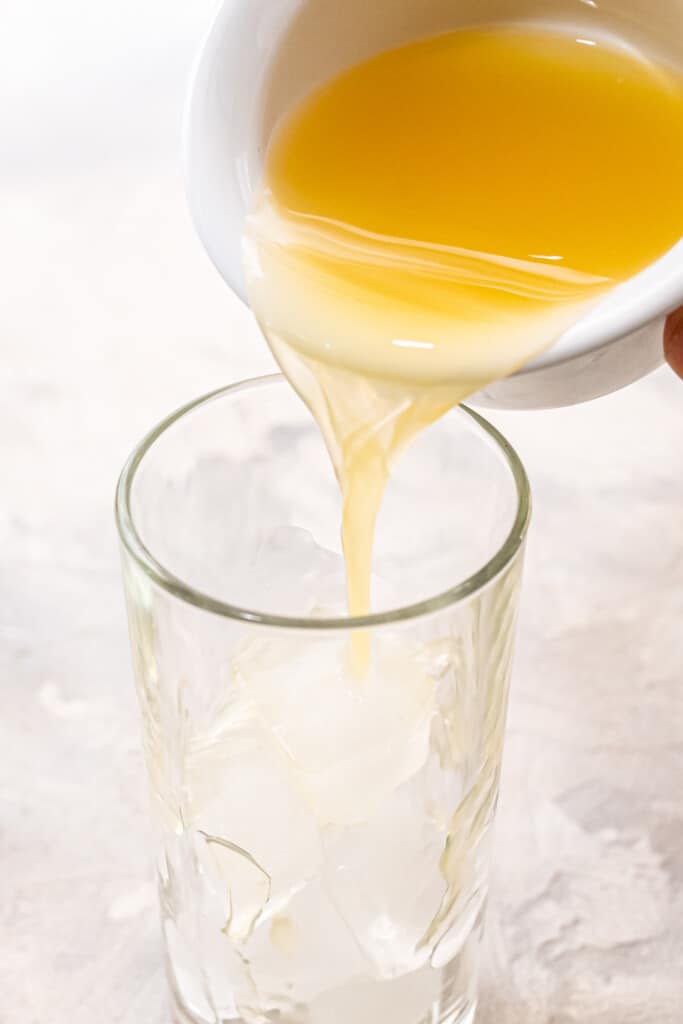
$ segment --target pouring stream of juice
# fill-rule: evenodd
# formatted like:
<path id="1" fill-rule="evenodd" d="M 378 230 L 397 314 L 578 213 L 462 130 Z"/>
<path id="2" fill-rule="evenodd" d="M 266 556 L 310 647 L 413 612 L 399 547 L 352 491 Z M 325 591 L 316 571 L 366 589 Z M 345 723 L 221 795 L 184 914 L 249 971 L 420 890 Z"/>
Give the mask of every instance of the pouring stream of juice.
<path id="1" fill-rule="evenodd" d="M 416 434 L 476 390 L 517 370 L 552 343 L 607 291 L 667 251 L 683 235 L 683 77 L 618 44 L 525 25 L 459 31 L 411 43 L 353 67 L 304 100 L 278 126 L 267 156 L 264 179 L 248 223 L 244 258 L 250 301 L 282 370 L 312 411 L 324 435 L 341 486 L 349 613 L 355 616 L 369 612 L 373 535 L 391 463 Z M 361 674 L 369 653 L 360 633 L 354 640 L 354 668 Z"/>

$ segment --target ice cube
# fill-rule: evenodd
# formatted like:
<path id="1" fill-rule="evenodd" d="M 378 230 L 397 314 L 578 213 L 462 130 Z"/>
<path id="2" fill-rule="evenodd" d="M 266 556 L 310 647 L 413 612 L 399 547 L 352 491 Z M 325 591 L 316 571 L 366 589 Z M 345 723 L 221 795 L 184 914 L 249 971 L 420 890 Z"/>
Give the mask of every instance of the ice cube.
<path id="1" fill-rule="evenodd" d="M 315 879 L 291 898 L 286 909 L 271 919 L 261 921 L 243 949 L 255 986 L 268 1009 L 284 1009 L 293 1003 L 308 1004 L 327 990 L 342 987 L 359 979 L 372 977 L 372 964 L 365 957 L 319 881 Z"/>
<path id="2" fill-rule="evenodd" d="M 374 639 L 368 673 L 360 679 L 351 670 L 348 637 L 327 634 L 254 641 L 244 648 L 234 663 L 234 670 L 253 703 L 254 713 L 285 756 L 293 787 L 300 793 L 320 824 L 354 825 L 368 820 L 397 787 L 417 772 L 427 760 L 436 681 L 426 668 L 417 646 L 407 651 L 389 637 Z"/>
<path id="3" fill-rule="evenodd" d="M 324 883 L 332 901 L 380 977 L 394 978 L 427 965 L 432 951 L 421 945 L 421 940 L 442 903 L 447 886 L 440 865 L 447 837 L 446 824 L 432 813 L 429 772 L 426 766 L 422 772 L 386 798 L 367 822 L 354 828 L 329 830 L 324 839 Z M 453 793 L 456 803 L 458 784 L 454 777 Z"/>
<path id="4" fill-rule="evenodd" d="M 273 916 L 317 872 L 321 855 L 318 831 L 312 816 L 300 794 L 291 786 L 286 761 L 281 752 L 256 722 L 242 712 L 236 713 L 240 727 L 226 730 L 207 745 L 202 745 L 195 736 L 186 759 L 185 789 L 188 819 L 185 824 L 194 834 L 198 860 L 208 884 L 221 892 L 224 916 L 221 926 L 234 942 L 244 942 L 263 915 Z"/>

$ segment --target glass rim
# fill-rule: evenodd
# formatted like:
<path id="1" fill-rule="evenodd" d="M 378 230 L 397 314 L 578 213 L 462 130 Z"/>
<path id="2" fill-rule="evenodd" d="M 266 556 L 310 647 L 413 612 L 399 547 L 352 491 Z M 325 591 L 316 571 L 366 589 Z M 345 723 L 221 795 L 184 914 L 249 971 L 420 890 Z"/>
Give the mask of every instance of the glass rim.
<path id="1" fill-rule="evenodd" d="M 220 600 L 207 594 L 185 582 L 160 563 L 143 542 L 137 530 L 131 507 L 131 494 L 137 472 L 145 457 L 159 438 L 186 415 L 220 398 L 272 384 L 286 383 L 283 374 L 274 373 L 250 378 L 219 388 L 187 403 L 166 417 L 147 433 L 128 457 L 118 481 L 115 498 L 115 516 L 118 533 L 123 547 L 151 581 L 176 598 L 199 609 L 233 620 L 290 630 L 347 631 L 376 627 L 420 618 L 461 602 L 480 591 L 500 575 L 512 561 L 522 545 L 526 535 L 531 515 L 531 495 L 529 481 L 522 462 L 513 447 L 497 429 L 479 414 L 465 405 L 458 406 L 494 443 L 503 456 L 512 475 L 517 495 L 517 508 L 513 523 L 504 541 L 486 563 L 469 576 L 443 591 L 417 602 L 386 611 L 360 616 L 315 617 L 287 616 L 255 611 Z"/>

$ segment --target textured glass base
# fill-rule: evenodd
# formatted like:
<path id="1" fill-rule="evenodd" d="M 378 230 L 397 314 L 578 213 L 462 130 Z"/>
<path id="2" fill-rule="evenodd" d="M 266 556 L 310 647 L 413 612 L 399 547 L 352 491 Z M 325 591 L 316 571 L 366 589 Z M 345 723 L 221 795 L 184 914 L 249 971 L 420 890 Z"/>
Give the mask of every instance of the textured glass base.
<path id="1" fill-rule="evenodd" d="M 225 967 L 227 959 L 211 962 L 207 959 L 192 973 L 180 962 L 167 957 L 166 963 L 175 1024 L 350 1024 L 375 1024 L 386 1021 L 392 1024 L 474 1024 L 484 913 L 483 906 L 449 962 L 438 965 L 428 961 L 416 970 L 397 975 L 347 974 L 345 983 L 323 987 L 322 982 L 327 965 L 323 957 L 310 964 L 314 981 L 305 994 L 300 988 L 297 994 L 291 976 L 281 975 L 278 986 L 258 989 L 253 981 L 258 964 L 240 958 L 251 983 L 248 991 L 234 988 Z"/>
<path id="2" fill-rule="evenodd" d="M 196 1006 L 188 1006 L 179 993 L 171 970 L 169 974 L 174 1023 L 179 1024 L 350 1024 L 375 1024 L 379 1021 L 388 1021 L 397 1024 L 474 1024 L 481 928 L 479 921 L 458 954 L 451 962 L 438 969 L 426 968 L 394 979 L 376 980 L 356 978 L 345 985 L 319 994 L 309 1003 L 279 999 L 277 1008 L 262 1010 L 255 1007 L 242 1014 L 212 1006 L 208 1013 L 206 998 L 202 1008 L 199 993 Z M 211 998 L 206 989 L 205 997 Z"/>
<path id="3" fill-rule="evenodd" d="M 226 1018 L 209 1021 L 189 1013 L 172 992 L 171 1001 L 172 1020 L 173 1024 L 246 1024 L 242 1018 Z M 476 1000 L 456 1009 L 452 1009 L 443 1016 L 429 1016 L 429 1024 L 474 1024 L 476 1012 Z M 312 1019 L 304 1008 L 298 1016 L 290 1016 L 286 1018 L 288 1024 L 311 1024 Z M 279 1013 L 273 1016 L 273 1023 L 277 1020 L 278 1024 L 282 1024 L 286 1020 Z M 340 1018 L 338 1022 L 329 1018 L 329 1024 L 348 1024 L 348 1021 Z"/>

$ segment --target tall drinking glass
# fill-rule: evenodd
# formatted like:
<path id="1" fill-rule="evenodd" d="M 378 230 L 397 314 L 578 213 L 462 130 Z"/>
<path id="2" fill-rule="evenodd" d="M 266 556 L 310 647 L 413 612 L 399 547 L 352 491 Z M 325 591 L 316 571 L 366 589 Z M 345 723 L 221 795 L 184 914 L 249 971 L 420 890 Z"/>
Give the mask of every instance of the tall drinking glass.
<path id="1" fill-rule="evenodd" d="M 378 522 L 372 581 L 373 615 L 353 620 L 345 614 L 345 577 L 340 542 L 340 497 L 324 444 L 305 407 L 280 377 L 270 377 L 229 387 L 192 403 L 160 425 L 137 448 L 123 471 L 116 499 L 125 586 L 146 759 L 159 832 L 158 872 L 164 944 L 176 1019 L 194 1024 L 382 1024 L 470 1024 L 476 1003 L 478 947 L 486 898 L 489 835 L 496 805 L 524 539 L 529 519 L 529 491 L 524 469 L 504 438 L 473 412 L 458 408 L 418 437 L 394 468 Z M 350 640 L 361 631 L 371 655 L 364 671 L 350 658 Z"/>

